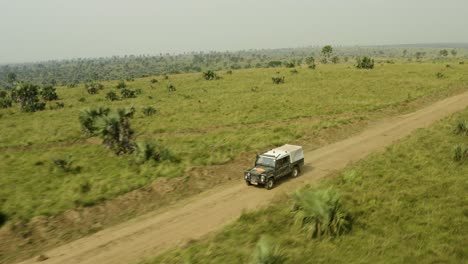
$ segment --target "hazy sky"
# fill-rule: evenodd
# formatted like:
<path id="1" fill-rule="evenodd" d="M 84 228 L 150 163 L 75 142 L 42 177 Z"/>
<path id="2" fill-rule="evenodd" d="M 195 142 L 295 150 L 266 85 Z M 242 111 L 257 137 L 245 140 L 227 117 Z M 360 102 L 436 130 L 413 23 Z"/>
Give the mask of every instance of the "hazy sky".
<path id="1" fill-rule="evenodd" d="M 15 0 L 0 0 L 0 63 L 83 57 L 93 57 L 132 54 L 156 54 L 170 52 L 199 51 L 217 50 L 221 51 L 257 48 L 275 48 L 330 44 L 335 45 L 355 45 L 439 42 L 468 42 L 468 0 L 262 0 L 196 0 Z"/>

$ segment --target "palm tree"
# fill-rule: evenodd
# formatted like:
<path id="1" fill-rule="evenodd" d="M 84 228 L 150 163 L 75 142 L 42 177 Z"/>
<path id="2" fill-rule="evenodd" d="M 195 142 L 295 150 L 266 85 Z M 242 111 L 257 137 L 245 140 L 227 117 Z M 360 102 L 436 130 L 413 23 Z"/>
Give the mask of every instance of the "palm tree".
<path id="1" fill-rule="evenodd" d="M 251 258 L 251 264 L 279 264 L 285 262 L 285 257 L 279 246 L 275 245 L 270 236 L 262 236 L 257 243 L 254 251 Z"/>
<path id="2" fill-rule="evenodd" d="M 302 191 L 298 191 L 294 193 L 294 198 L 295 202 L 294 206 L 295 216 L 295 225 L 308 233 L 313 238 L 318 237 L 319 239 L 323 235 L 330 235 L 334 236 L 339 235 L 349 230 L 350 226 L 349 216 L 342 209 L 339 195 L 331 189 L 322 190 L 320 189 L 309 189 Z"/>
<path id="3" fill-rule="evenodd" d="M 118 155 L 125 153 L 130 153 L 134 151 L 135 147 L 133 140 L 133 136 L 134 132 L 131 128 L 129 119 L 133 116 L 135 112 L 135 108 L 123 108 L 116 111 L 111 112 L 107 115 L 101 117 L 97 119 L 95 123 L 98 132 L 102 139 L 104 144 Z"/>
<path id="4" fill-rule="evenodd" d="M 79 116 L 79 120 L 82 127 L 83 132 L 88 135 L 94 135 L 97 129 L 95 123 L 98 117 L 101 117 L 106 115 L 110 112 L 110 108 L 97 107 L 99 108 L 90 108 L 80 111 Z"/>

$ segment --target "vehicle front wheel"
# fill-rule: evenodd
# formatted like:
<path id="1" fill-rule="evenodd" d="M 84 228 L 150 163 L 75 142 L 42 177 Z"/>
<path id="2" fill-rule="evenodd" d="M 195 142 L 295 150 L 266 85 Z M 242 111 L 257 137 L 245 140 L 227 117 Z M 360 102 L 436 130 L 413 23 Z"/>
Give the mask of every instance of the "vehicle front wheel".
<path id="1" fill-rule="evenodd" d="M 246 185 L 248 186 L 252 185 L 250 181 L 246 180 L 245 181 Z"/>
<path id="2" fill-rule="evenodd" d="M 269 179 L 268 180 L 266 184 L 265 183 L 265 188 L 269 190 L 271 190 L 273 188 L 274 184 L 274 180 L 275 179 L 271 178 Z"/>
<path id="3" fill-rule="evenodd" d="M 298 176 L 299 175 L 299 171 L 297 167 L 294 167 L 292 173 L 292 177 L 294 178 Z"/>

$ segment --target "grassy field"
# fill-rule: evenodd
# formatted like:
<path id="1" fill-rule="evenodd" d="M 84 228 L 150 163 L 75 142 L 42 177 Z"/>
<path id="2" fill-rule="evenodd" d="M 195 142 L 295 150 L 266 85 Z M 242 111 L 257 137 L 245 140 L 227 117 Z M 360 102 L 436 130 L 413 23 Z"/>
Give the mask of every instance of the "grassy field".
<path id="1" fill-rule="evenodd" d="M 104 98 L 109 90 L 119 91 L 115 87 L 117 81 L 103 83 L 106 88 L 95 95 L 88 94 L 82 86 L 74 88 L 59 87 L 57 93 L 65 108 L 29 113 L 20 112 L 17 107 L 0 110 L 0 211 L 10 220 L 28 220 L 37 215 L 53 215 L 78 206 L 88 206 L 151 183 L 158 177 L 173 177 L 182 176 L 188 167 L 222 164 L 231 161 L 243 152 L 249 152 L 313 136 L 319 130 L 368 118 L 373 113 L 382 112 L 427 96 L 443 97 L 467 87 L 468 81 L 467 71 L 468 65 L 459 65 L 453 62 L 451 67 L 446 67 L 446 63 L 413 63 L 379 65 L 373 70 L 357 70 L 351 64 L 321 65 L 315 70 L 297 68 L 298 74 L 286 68 L 237 70 L 231 75 L 220 71 L 221 80 L 205 81 L 200 74 L 170 75 L 168 81 L 158 76 L 158 83 L 151 85 L 150 81 L 153 77 L 139 79 L 126 83 L 133 89 L 141 89 L 142 93 L 136 98 L 110 102 Z M 131 156 L 116 156 L 102 146 L 97 139 L 83 137 L 78 119 L 79 111 L 85 108 L 99 106 L 115 108 L 133 106 L 137 109 L 136 116 L 131 121 L 137 140 L 157 139 L 181 159 L 181 163 L 172 163 L 135 165 Z M 72 155 L 76 172 L 66 173 L 55 167 L 51 161 L 55 158 L 63 158 Z M 145 106 L 154 106 L 158 111 L 155 116 L 145 117 L 140 110 Z M 270 79 L 274 76 L 285 76 L 285 84 L 274 85 Z M 166 87 L 169 82 L 176 86 L 177 92 L 168 92 Z M 438 72 L 443 73 L 444 77 L 436 78 Z"/>
<path id="2" fill-rule="evenodd" d="M 468 109 L 460 113 L 446 119 L 427 129 L 420 129 L 407 139 L 389 148 L 384 152 L 376 154 L 349 167 L 343 172 L 333 178 L 305 188 L 333 188 L 340 194 L 343 206 L 353 218 L 352 231 L 336 238 L 313 239 L 306 235 L 304 231 L 294 228 L 294 216 L 291 198 L 284 197 L 277 203 L 260 211 L 243 214 L 240 219 L 217 234 L 202 240 L 193 242 L 181 249 L 175 249 L 144 263 L 246 263 L 250 261 L 257 242 L 264 235 L 269 235 L 281 250 L 285 263 L 466 263 L 468 259 L 468 201 L 467 190 L 468 160 L 456 163 L 453 158 L 455 145 L 468 145 L 468 135 L 455 135 L 454 128 L 460 120 L 468 120 Z"/>

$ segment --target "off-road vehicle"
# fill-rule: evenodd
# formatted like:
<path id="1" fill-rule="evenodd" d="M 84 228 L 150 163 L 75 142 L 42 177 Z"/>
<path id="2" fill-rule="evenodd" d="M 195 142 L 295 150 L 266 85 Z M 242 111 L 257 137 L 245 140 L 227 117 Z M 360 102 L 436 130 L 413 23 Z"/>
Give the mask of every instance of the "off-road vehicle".
<path id="1" fill-rule="evenodd" d="M 247 185 L 264 185 L 266 189 L 272 189 L 276 181 L 280 178 L 290 175 L 293 177 L 297 177 L 300 173 L 304 164 L 304 156 L 302 147 L 288 144 L 271 150 L 263 154 L 257 156 L 254 167 L 244 172 L 244 178 Z"/>

